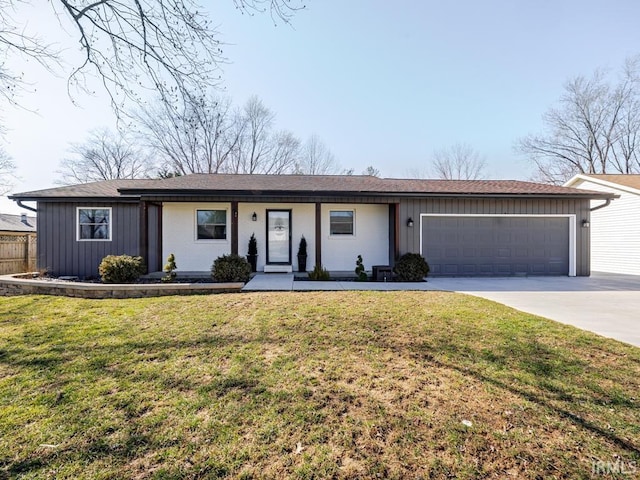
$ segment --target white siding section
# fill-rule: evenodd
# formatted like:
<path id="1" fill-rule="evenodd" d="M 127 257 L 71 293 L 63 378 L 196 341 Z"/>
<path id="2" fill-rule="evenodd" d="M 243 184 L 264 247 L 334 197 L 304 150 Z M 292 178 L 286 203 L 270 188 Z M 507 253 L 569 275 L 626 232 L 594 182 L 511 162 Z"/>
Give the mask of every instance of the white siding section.
<path id="1" fill-rule="evenodd" d="M 330 271 L 351 271 L 355 269 L 357 256 L 362 255 L 365 268 L 370 271 L 372 265 L 387 265 L 389 261 L 389 206 L 385 204 L 323 204 L 321 212 L 322 224 L 322 262 L 324 267 Z M 353 210 L 355 219 L 354 236 L 337 235 L 332 237 L 329 233 L 329 214 L 330 210 Z"/>
<path id="2" fill-rule="evenodd" d="M 591 236 L 591 270 L 595 271 L 626 274 L 640 275 L 640 195 L 586 180 L 582 180 L 574 186 L 578 188 L 617 194 L 621 197 L 613 200 L 609 206 L 592 212 L 590 224 Z M 592 207 L 603 204 L 603 200 L 595 200 L 591 202 Z"/>
<path id="3" fill-rule="evenodd" d="M 257 271 L 263 271 L 266 260 L 266 209 L 274 209 L 291 210 L 292 228 L 292 265 L 294 270 L 298 269 L 297 255 L 300 239 L 303 234 L 307 241 L 307 270 L 311 270 L 315 264 L 315 204 L 264 203 L 239 203 L 238 208 L 238 255 L 247 256 L 249 238 L 253 232 L 257 240 L 258 254 Z M 253 212 L 257 213 L 257 222 L 251 219 Z"/>
<path id="4" fill-rule="evenodd" d="M 163 257 L 163 264 L 170 253 L 175 254 L 178 271 L 208 271 L 217 257 L 231 252 L 231 203 L 163 203 L 162 233 L 163 241 L 162 253 Z M 201 209 L 227 210 L 227 228 L 225 240 L 196 240 L 196 212 Z"/>

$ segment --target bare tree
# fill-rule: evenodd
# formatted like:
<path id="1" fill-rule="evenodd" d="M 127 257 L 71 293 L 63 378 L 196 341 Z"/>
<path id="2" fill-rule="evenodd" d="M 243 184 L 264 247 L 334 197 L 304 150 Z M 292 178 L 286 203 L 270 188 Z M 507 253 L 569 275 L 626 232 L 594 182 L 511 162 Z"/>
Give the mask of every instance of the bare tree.
<path id="1" fill-rule="evenodd" d="M 334 156 L 331 152 L 317 135 L 312 135 L 304 144 L 299 160 L 296 165 L 295 173 L 299 174 L 314 175 L 324 175 L 337 174 L 341 169 Z"/>
<path id="2" fill-rule="evenodd" d="M 109 95 L 115 111 L 119 112 L 127 100 L 140 101 L 140 93 L 150 89 L 157 92 L 166 102 L 185 98 L 196 92 L 201 92 L 220 79 L 219 65 L 225 61 L 217 31 L 208 16 L 194 0 L 151 0 L 144 2 L 136 0 L 99 0 L 92 2 L 75 2 L 71 0 L 53 0 L 50 4 L 52 18 L 50 24 L 60 24 L 60 29 L 78 42 L 83 56 L 68 78 L 69 85 L 84 89 L 86 77 L 96 75 Z M 71 58 L 36 34 L 28 31 L 28 26 L 17 20 L 16 14 L 20 8 L 30 3 L 29 0 L 0 0 L 0 58 L 34 59 L 52 71 L 64 58 Z M 305 7 L 296 0 L 232 0 L 241 12 L 250 14 L 269 11 L 272 19 L 287 22 L 295 11 Z M 0 94 L 11 102 L 16 102 L 15 93 L 26 80 L 21 74 L 7 70 L 3 62 L 0 66 Z"/>
<path id="3" fill-rule="evenodd" d="M 432 166 L 436 178 L 452 180 L 476 180 L 482 178 L 485 174 L 486 162 L 482 156 L 468 144 L 457 143 L 447 148 L 436 151 L 433 155 Z"/>
<path id="4" fill-rule="evenodd" d="M 611 84 L 605 72 L 599 69 L 589 78 L 581 76 L 570 79 L 565 85 L 558 107 L 549 109 L 543 116 L 545 132 L 539 135 L 530 135 L 518 140 L 515 147 L 518 152 L 528 156 L 534 162 L 536 178 L 559 185 L 577 173 L 640 173 L 640 55 L 627 60 L 617 83 Z"/>
<path id="5" fill-rule="evenodd" d="M 380 170 L 372 166 L 368 166 L 362 173 L 363 175 L 367 175 L 376 177 L 380 177 Z"/>
<path id="6" fill-rule="evenodd" d="M 181 174 L 198 173 L 219 173 L 230 155 L 237 147 L 239 133 L 234 125 L 235 119 L 230 99 L 225 97 L 209 96 L 210 97 L 191 98 L 180 108 L 160 102 L 154 105 L 145 107 L 136 114 L 137 123 L 140 129 L 141 139 L 161 160 L 164 170 Z"/>
<path id="7" fill-rule="evenodd" d="M 154 167 L 145 153 L 140 149 L 135 147 L 132 142 L 121 136 L 115 135 L 107 129 L 99 129 L 90 133 L 86 141 L 80 144 L 73 144 L 70 149 L 72 156 L 61 161 L 61 169 L 57 172 L 62 178 L 57 182 L 65 185 L 105 180 L 131 178 L 147 178 L 154 169 Z"/>
<path id="8" fill-rule="evenodd" d="M 295 167 L 295 163 L 299 155 L 300 147 L 300 141 L 294 134 L 288 131 L 281 131 L 272 136 L 273 147 L 270 160 L 267 162 L 262 170 L 262 173 L 269 174 L 284 174 L 292 172 Z"/>
<path id="9" fill-rule="evenodd" d="M 249 174 L 262 173 L 268 169 L 274 147 L 272 136 L 272 130 L 276 115 L 256 96 L 252 96 L 246 103 L 244 107 L 237 117 L 236 130 L 238 134 L 238 144 L 232 155 L 231 161 L 227 168 L 233 173 L 245 173 Z"/>
<path id="10" fill-rule="evenodd" d="M 9 191 L 14 185 L 14 177 L 15 165 L 13 161 L 9 155 L 5 150 L 0 147 L 0 195 L 3 195 Z"/>
<path id="11" fill-rule="evenodd" d="M 298 156 L 300 142 L 291 132 L 285 131 L 274 132 L 275 114 L 256 97 L 252 97 L 241 110 L 234 109 L 230 99 L 214 96 L 190 100 L 182 111 L 161 102 L 154 106 L 142 109 L 137 116 L 141 131 L 141 139 L 162 161 L 161 174 L 218 173 L 279 174 L 292 172 Z"/>

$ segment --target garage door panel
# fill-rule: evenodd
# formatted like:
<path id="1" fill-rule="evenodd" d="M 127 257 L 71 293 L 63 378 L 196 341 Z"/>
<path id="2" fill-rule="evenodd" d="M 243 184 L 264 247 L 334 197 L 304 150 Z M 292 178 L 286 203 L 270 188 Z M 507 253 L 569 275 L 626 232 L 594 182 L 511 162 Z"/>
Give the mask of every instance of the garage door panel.
<path id="1" fill-rule="evenodd" d="M 546 272 L 545 271 L 546 268 L 544 264 L 530 264 L 529 266 L 529 270 L 531 274 L 536 275 L 542 275 Z"/>
<path id="2" fill-rule="evenodd" d="M 461 273 L 459 269 L 459 265 L 457 264 L 445 264 L 443 270 L 444 274 L 449 275 L 457 275 Z"/>
<path id="3" fill-rule="evenodd" d="M 476 249 L 472 247 L 467 247 L 463 248 L 463 256 L 466 258 L 474 258 L 477 256 Z"/>
<path id="4" fill-rule="evenodd" d="M 463 274 L 468 275 L 475 275 L 478 273 L 477 270 L 477 266 L 474 264 L 464 264 L 462 267 Z"/>
<path id="5" fill-rule="evenodd" d="M 481 216 L 471 217 L 430 217 L 422 217 L 423 254 L 429 263 L 432 275 L 567 275 L 569 271 L 569 219 L 565 217 L 485 217 Z"/>
<path id="6" fill-rule="evenodd" d="M 500 263 L 495 265 L 495 273 L 499 275 L 511 275 L 512 273 L 512 269 L 510 264 L 504 264 Z"/>
<path id="7" fill-rule="evenodd" d="M 530 249 L 526 247 L 517 246 L 514 248 L 515 252 L 515 256 L 518 258 L 528 258 L 530 255 Z"/>
<path id="8" fill-rule="evenodd" d="M 526 263 L 518 263 L 514 264 L 514 273 L 517 274 L 527 274 L 529 271 L 529 265 Z"/>
<path id="9" fill-rule="evenodd" d="M 442 264 L 440 263 L 434 263 L 429 265 L 430 267 L 430 275 L 435 276 L 437 276 L 443 274 L 442 269 Z"/>

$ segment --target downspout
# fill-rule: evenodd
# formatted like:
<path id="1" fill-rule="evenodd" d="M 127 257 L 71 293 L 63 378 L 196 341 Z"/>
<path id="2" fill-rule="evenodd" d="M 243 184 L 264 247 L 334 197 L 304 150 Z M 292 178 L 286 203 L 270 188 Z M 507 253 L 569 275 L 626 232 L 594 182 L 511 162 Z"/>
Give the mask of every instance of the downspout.
<path id="1" fill-rule="evenodd" d="M 606 199 L 604 204 L 599 205 L 590 209 L 591 212 L 604 208 L 610 205 L 611 201 L 611 199 L 609 198 L 607 199 Z"/>
<path id="2" fill-rule="evenodd" d="M 20 207 L 33 212 L 38 212 L 37 208 L 34 208 L 23 204 L 21 200 L 16 200 L 17 205 Z"/>

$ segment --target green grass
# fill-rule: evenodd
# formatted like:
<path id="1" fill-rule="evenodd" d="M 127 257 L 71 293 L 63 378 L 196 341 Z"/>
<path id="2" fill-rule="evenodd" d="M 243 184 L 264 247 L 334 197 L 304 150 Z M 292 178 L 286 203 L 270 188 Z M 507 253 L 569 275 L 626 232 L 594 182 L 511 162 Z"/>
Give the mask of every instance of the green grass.
<path id="1" fill-rule="evenodd" d="M 640 350 L 474 297 L 434 292 L 324 292 L 320 293 L 261 293 L 123 300 L 85 300 L 38 296 L 0 298 L 0 478 L 153 478 L 162 479 L 195 478 L 593 478 L 593 461 L 640 468 Z M 599 478 L 633 478 L 626 473 Z"/>

